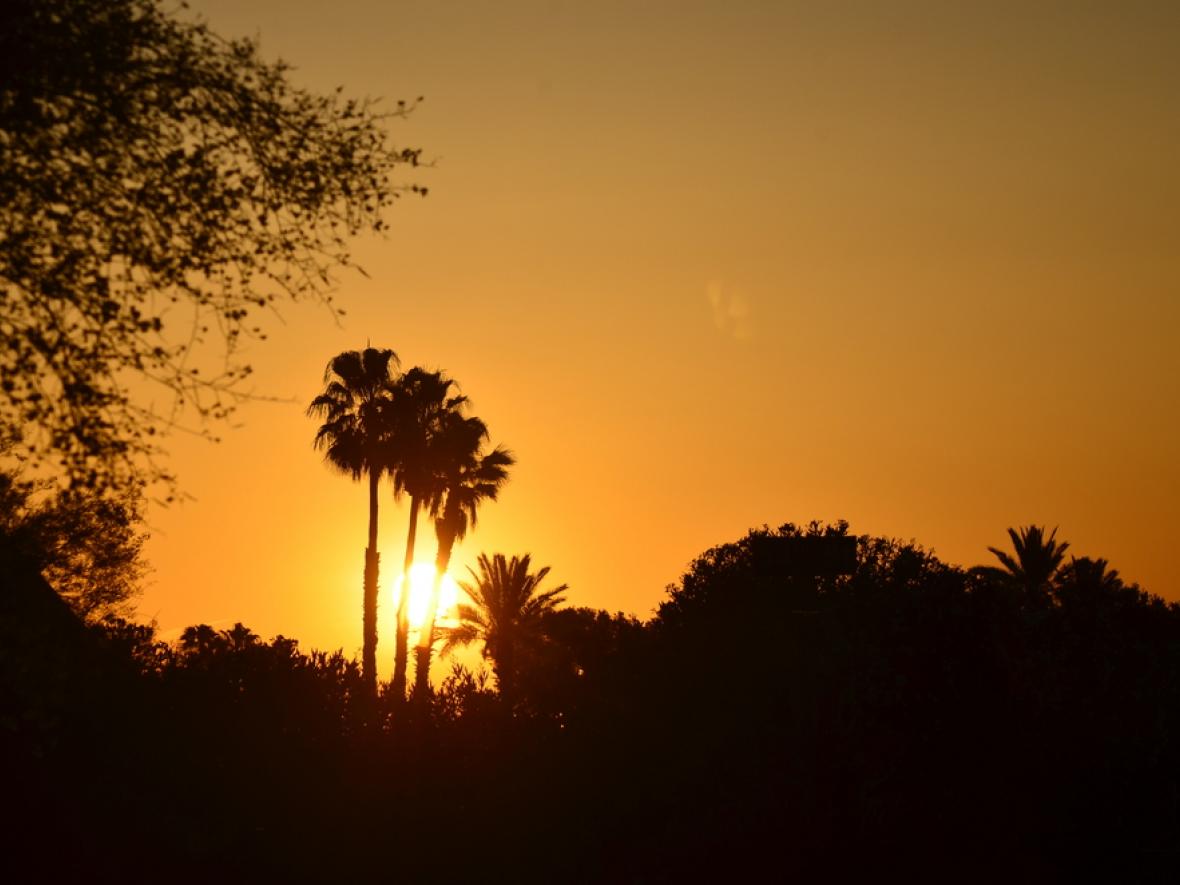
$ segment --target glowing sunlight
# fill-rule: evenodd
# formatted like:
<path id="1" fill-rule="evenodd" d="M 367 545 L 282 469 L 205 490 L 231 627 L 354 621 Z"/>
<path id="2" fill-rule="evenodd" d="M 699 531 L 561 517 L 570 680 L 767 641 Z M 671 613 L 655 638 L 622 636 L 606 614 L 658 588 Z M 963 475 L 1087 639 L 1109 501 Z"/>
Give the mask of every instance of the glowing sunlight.
<path id="1" fill-rule="evenodd" d="M 411 629 L 418 631 L 425 621 L 436 572 L 434 565 L 427 562 L 419 562 L 412 565 L 410 571 L 410 595 L 408 603 L 409 618 Z M 442 626 L 456 605 L 458 598 L 458 586 L 450 574 L 444 574 L 441 582 L 439 603 L 436 615 L 436 624 Z M 395 599 L 399 602 L 405 585 L 405 575 L 398 576 Z"/>

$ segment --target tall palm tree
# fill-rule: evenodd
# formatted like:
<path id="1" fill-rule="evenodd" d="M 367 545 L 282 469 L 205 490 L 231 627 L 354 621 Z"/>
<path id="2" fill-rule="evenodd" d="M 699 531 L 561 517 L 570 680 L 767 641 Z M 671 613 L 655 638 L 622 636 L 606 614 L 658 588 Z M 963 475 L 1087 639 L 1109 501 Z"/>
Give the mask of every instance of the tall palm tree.
<path id="1" fill-rule="evenodd" d="M 514 557 L 509 561 L 500 553 L 489 560 L 485 553 L 478 557 L 479 572 L 469 568 L 473 580 L 460 582 L 460 586 L 472 601 L 473 605 L 460 604 L 457 612 L 459 624 L 447 631 L 442 653 L 447 654 L 455 648 L 482 639 L 484 657 L 491 660 L 503 701 L 508 709 L 512 710 L 518 654 L 541 640 L 543 617 L 564 602 L 563 593 L 569 588 L 565 583 L 551 590 L 542 591 L 538 588 L 551 569 L 544 567 L 534 573 L 530 572 L 530 556 Z"/>
<path id="2" fill-rule="evenodd" d="M 447 422 L 462 416 L 468 398 L 454 393 L 455 382 L 442 373 L 414 367 L 403 374 L 396 384 L 386 412 L 388 419 L 384 441 L 385 457 L 393 475 L 395 500 L 405 493 L 410 497 L 410 514 L 403 573 L 403 589 L 397 603 L 394 670 L 390 691 L 396 701 L 404 700 L 407 680 L 409 633 L 408 606 L 410 570 L 413 560 L 419 511 L 424 507 L 434 511 L 443 493 L 440 436 Z"/>
<path id="3" fill-rule="evenodd" d="M 1032 601 L 1043 601 L 1048 599 L 1054 578 L 1061 568 L 1069 542 L 1056 542 L 1056 528 L 1046 536 L 1044 527 L 1031 525 L 1017 529 L 1011 528 L 1007 530 L 1013 546 L 1014 555 L 990 546 L 988 550 L 1000 560 L 1003 569 L 992 567 L 990 571 L 1021 588 L 1025 593 L 1026 598 Z"/>
<path id="4" fill-rule="evenodd" d="M 433 512 L 437 549 L 432 591 L 416 651 L 415 685 L 414 694 L 424 699 L 429 691 L 429 674 L 435 636 L 435 620 L 441 593 L 441 583 L 449 565 L 454 545 L 476 526 L 478 508 L 484 500 L 495 500 L 508 478 L 508 468 L 516 462 L 508 450 L 498 447 L 485 454 L 482 445 L 488 434 L 486 426 L 477 418 L 460 418 L 449 421 L 440 436 L 440 444 L 444 451 L 443 495 Z"/>
<path id="5" fill-rule="evenodd" d="M 364 561 L 362 674 L 366 689 L 375 696 L 376 691 L 377 599 L 379 556 L 377 549 L 378 510 L 378 489 L 381 476 L 389 469 L 383 446 L 385 412 L 391 401 L 398 358 L 393 350 L 368 347 L 363 351 L 345 351 L 329 361 L 324 374 L 325 390 L 311 402 L 307 411 L 310 416 L 324 419 L 314 438 L 314 448 L 324 451 L 325 461 L 336 470 L 358 480 L 366 476 L 369 484 L 368 542 Z"/>

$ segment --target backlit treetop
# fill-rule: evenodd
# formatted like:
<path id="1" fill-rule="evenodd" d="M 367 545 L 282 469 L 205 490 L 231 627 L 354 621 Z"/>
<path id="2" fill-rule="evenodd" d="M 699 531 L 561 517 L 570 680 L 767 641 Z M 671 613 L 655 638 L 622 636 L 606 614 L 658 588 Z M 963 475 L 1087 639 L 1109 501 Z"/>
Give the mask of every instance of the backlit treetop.
<path id="1" fill-rule="evenodd" d="M 251 372 L 239 354 L 243 339 L 263 336 L 260 315 L 284 299 L 330 301 L 331 271 L 350 263 L 345 241 L 362 230 L 381 230 L 383 209 L 402 192 L 425 190 L 392 181 L 395 165 L 418 165 L 418 150 L 391 148 L 382 121 L 408 113 L 405 102 L 382 114 L 369 102 L 313 93 L 292 85 L 286 64 L 262 61 L 252 40 L 225 40 L 200 24 L 164 12 L 154 0 L 14 0 L 0 12 L 0 421 L 6 431 L 20 433 L 19 455 L 58 471 L 69 483 L 100 489 L 124 485 L 146 467 L 150 479 L 167 476 L 153 456 L 162 433 L 188 415 L 207 433 L 206 419 L 225 418 L 241 396 L 241 383 Z"/>

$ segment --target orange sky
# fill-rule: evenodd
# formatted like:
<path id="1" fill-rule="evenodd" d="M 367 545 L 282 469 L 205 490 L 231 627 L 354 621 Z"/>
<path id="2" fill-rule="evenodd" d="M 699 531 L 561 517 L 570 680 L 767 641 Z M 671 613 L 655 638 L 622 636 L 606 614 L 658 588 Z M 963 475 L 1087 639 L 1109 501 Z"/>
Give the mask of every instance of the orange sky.
<path id="1" fill-rule="evenodd" d="M 519 456 L 512 481 L 457 553 L 458 572 L 480 552 L 530 553 L 571 586 L 570 602 L 648 615 L 694 555 L 762 523 L 847 518 L 856 532 L 915 538 L 952 563 L 982 563 L 1010 524 L 1049 523 L 1082 555 L 1099 555 L 1155 593 L 1180 600 L 1180 566 L 1172 545 L 1180 527 L 1180 166 L 1180 7 L 1166 3 L 388 3 L 201 0 L 193 5 L 223 35 L 260 34 L 264 55 L 293 61 L 297 83 L 390 99 L 427 96 L 416 116 L 393 127 L 397 143 L 424 147 L 438 164 L 417 177 L 432 193 L 393 209 L 389 237 L 357 241 L 354 253 L 371 276 L 340 275 L 341 328 L 314 306 L 290 307 L 251 354 L 258 390 L 292 402 L 247 406 L 219 446 L 175 436 L 171 463 L 196 501 L 151 514 L 153 578 L 139 609 L 168 633 L 193 622 L 244 622 L 265 636 L 280 632 L 314 646 L 359 651 L 366 489 L 328 471 L 310 445 L 315 426 L 303 413 L 332 354 L 371 343 L 457 377 L 494 434 Z M 383 617 L 404 537 L 407 509 L 382 500 Z M 388 670 L 393 636 L 384 629 L 378 656 Z"/>

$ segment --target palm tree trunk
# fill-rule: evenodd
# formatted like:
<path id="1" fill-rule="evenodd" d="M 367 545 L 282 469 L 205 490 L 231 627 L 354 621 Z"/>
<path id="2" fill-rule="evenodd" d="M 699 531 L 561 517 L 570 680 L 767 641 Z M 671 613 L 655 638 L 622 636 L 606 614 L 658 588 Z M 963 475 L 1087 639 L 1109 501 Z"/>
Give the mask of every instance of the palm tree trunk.
<path id="1" fill-rule="evenodd" d="M 372 697 L 376 696 L 377 673 L 376 658 L 377 632 L 377 598 L 379 563 L 379 554 L 377 550 L 378 496 L 379 474 L 371 472 L 369 479 L 369 508 L 368 545 L 365 552 L 362 625 L 363 644 L 362 659 L 362 674 L 366 692 Z"/>
<path id="2" fill-rule="evenodd" d="M 408 655 L 408 601 L 410 590 L 410 570 L 412 566 L 418 515 L 420 503 L 416 496 L 410 496 L 410 519 L 403 573 L 402 591 L 398 603 L 396 615 L 396 637 L 394 671 L 391 689 L 396 704 L 405 700 L 407 677 Z"/>
<path id="3" fill-rule="evenodd" d="M 420 632 L 419 642 L 416 651 L 416 664 L 414 696 L 425 700 L 430 688 L 429 675 L 434 639 L 434 625 L 441 594 L 441 583 L 448 567 L 454 542 L 454 537 L 444 537 L 439 539 L 432 590 L 424 623 Z"/>

